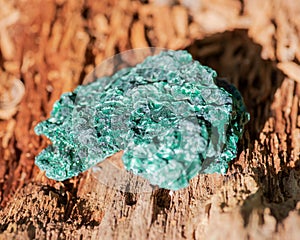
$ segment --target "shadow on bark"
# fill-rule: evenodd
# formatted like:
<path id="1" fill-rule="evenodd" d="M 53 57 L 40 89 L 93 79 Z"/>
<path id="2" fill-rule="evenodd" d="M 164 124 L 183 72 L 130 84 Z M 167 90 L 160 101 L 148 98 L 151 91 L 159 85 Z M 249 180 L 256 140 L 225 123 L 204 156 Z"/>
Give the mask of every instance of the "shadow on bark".
<path id="1" fill-rule="evenodd" d="M 300 200 L 300 189 L 299 185 L 300 173 L 300 161 L 298 160 L 295 167 L 286 167 L 282 166 L 280 171 L 276 174 L 276 169 L 271 165 L 265 167 L 269 170 L 264 174 L 262 171 L 263 167 L 254 169 L 257 175 L 256 176 L 258 180 L 259 189 L 255 193 L 248 196 L 244 202 L 241 209 L 241 213 L 243 217 L 244 221 L 244 226 L 248 225 L 250 217 L 252 211 L 256 209 L 259 215 L 260 223 L 263 224 L 264 222 L 264 209 L 269 208 L 271 214 L 275 217 L 277 221 L 277 225 L 283 221 L 289 214 L 289 212 L 295 209 L 297 204 Z"/>

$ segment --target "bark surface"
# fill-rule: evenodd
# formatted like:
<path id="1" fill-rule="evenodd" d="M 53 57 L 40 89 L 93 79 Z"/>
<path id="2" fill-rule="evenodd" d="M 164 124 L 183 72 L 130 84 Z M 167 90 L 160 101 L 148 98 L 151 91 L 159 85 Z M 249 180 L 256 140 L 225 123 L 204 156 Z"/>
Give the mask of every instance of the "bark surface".
<path id="1" fill-rule="evenodd" d="M 300 40 L 300 2 L 292 0 L 243 0 L 160 1 L 64 0 L 0 0 L 0 118 L 0 173 L 0 239 L 247 239 L 298 239 L 300 232 Z M 219 76 L 229 79 L 241 92 L 252 118 L 240 143 L 238 158 L 232 162 L 227 174 L 200 175 L 194 178 L 188 188 L 174 192 L 161 189 L 140 193 L 128 193 L 108 186 L 95 179 L 89 171 L 67 181 L 57 182 L 47 179 L 34 164 L 34 157 L 50 142 L 46 139 L 36 136 L 32 130 L 38 122 L 48 117 L 54 103 L 62 93 L 73 90 L 95 66 L 114 54 L 130 49 L 149 46 L 189 50 L 197 60 L 217 70 Z M 14 85 L 13 78 L 19 78 L 25 85 L 25 95 L 16 110 L 11 98 L 3 97 Z M 122 153 L 112 156 L 112 161 L 117 163 Z M 165 6 L 159 2 L 169 2 Z"/>

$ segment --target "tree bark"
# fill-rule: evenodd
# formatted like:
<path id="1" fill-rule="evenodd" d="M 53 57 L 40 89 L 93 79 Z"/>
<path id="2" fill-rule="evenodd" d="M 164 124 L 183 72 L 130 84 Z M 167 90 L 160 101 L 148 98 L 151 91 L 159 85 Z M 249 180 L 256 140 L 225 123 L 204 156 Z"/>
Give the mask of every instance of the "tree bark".
<path id="1" fill-rule="evenodd" d="M 161 5 L 163 1 L 59 0 L 38 0 L 32 1 L 0 0 L 0 51 L 1 79 L 1 86 L 12 77 L 20 78 L 25 86 L 25 94 L 14 116 L 0 104 L 6 118 L 0 122 L 0 239 L 298 239 L 300 220 L 300 77 L 300 34 L 300 5 L 297 1 L 271 0 L 264 1 L 256 0 L 243 1 L 229 0 L 171 1 L 166 5 Z M 215 174 L 198 176 L 192 179 L 188 188 L 173 192 L 161 189 L 137 193 L 127 192 L 108 186 L 94 177 L 91 170 L 64 182 L 56 182 L 45 177 L 34 164 L 34 157 L 50 142 L 46 138 L 35 136 L 33 129 L 36 124 L 49 116 L 53 103 L 65 92 L 73 90 L 95 66 L 114 54 L 136 47 L 161 47 L 175 49 L 187 49 L 197 60 L 217 70 L 220 76 L 232 82 L 241 91 L 251 117 L 243 137 L 240 141 L 238 158 L 232 162 L 226 175 Z M 110 159 L 115 162 L 120 158 L 121 152 Z"/>

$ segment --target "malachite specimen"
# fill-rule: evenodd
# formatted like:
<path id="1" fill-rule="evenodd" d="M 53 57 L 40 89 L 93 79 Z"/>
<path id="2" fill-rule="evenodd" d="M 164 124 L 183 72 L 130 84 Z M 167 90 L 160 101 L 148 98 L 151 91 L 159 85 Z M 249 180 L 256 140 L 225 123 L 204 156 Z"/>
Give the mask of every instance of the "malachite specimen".
<path id="1" fill-rule="evenodd" d="M 237 143 L 242 134 L 244 126 L 249 119 L 249 115 L 246 111 L 241 95 L 233 86 L 221 81 L 215 80 L 217 75 L 215 71 L 193 60 L 191 55 L 185 51 L 166 51 L 154 56 L 148 57 L 141 63 L 132 68 L 126 68 L 119 71 L 110 77 L 102 77 L 87 85 L 77 87 L 74 92 L 63 94 L 60 99 L 55 103 L 49 119 L 38 124 L 35 128 L 36 134 L 45 134 L 54 144 L 49 146 L 36 157 L 36 164 L 41 169 L 46 171 L 46 175 L 50 178 L 61 181 L 75 176 L 120 150 L 125 150 L 122 158 L 126 169 L 149 180 L 151 184 L 164 188 L 175 190 L 188 186 L 189 180 L 199 173 L 225 173 L 228 167 L 228 162 L 237 156 Z"/>

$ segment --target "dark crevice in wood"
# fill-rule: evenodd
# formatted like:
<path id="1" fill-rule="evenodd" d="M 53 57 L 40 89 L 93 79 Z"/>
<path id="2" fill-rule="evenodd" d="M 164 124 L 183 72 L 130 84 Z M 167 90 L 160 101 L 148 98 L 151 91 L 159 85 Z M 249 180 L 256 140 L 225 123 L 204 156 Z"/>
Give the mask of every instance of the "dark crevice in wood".
<path id="1" fill-rule="evenodd" d="M 240 10 L 239 14 L 242 15 L 244 14 L 245 8 L 245 4 L 244 0 L 240 0 L 241 7 Z"/>
<path id="2" fill-rule="evenodd" d="M 127 192 L 124 194 L 125 198 L 125 204 L 129 206 L 132 206 L 136 204 L 137 203 L 136 194 L 130 193 L 131 192 Z"/>
<path id="3" fill-rule="evenodd" d="M 95 42 L 95 38 L 91 36 L 90 37 L 90 41 L 86 49 L 85 56 L 85 63 L 84 61 L 83 66 L 86 66 L 91 65 L 95 66 L 95 54 L 94 56 L 92 47 Z M 85 78 L 87 74 L 84 68 L 83 68 L 80 74 L 79 81 L 79 85 L 83 83 Z"/>
<path id="4" fill-rule="evenodd" d="M 154 223 L 156 221 L 159 214 L 165 214 L 168 209 L 170 208 L 171 202 L 170 190 L 164 189 L 158 189 L 154 191 L 152 196 L 153 198 L 153 206 L 152 221 L 150 222 Z"/>

